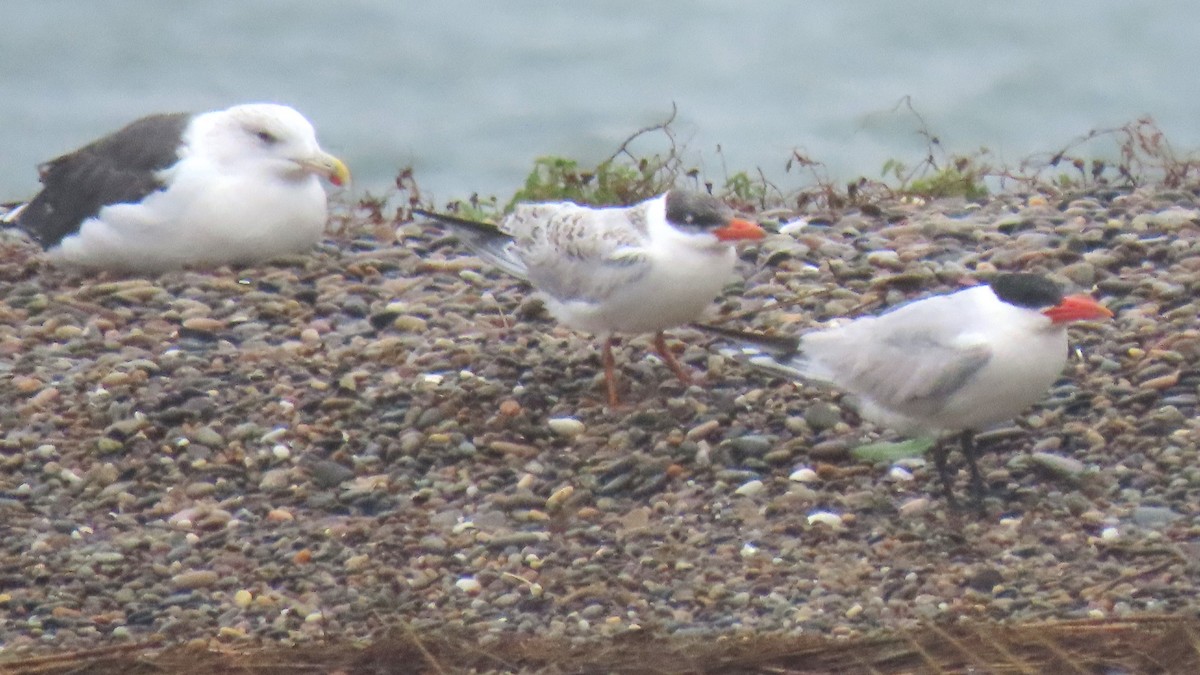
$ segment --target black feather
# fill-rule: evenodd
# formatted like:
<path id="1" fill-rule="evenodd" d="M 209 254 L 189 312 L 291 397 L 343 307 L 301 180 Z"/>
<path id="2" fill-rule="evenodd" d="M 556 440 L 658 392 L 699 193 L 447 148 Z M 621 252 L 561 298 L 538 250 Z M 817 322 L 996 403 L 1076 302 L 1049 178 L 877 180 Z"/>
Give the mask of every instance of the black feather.
<path id="1" fill-rule="evenodd" d="M 192 117 L 186 113 L 151 115 L 136 121 L 116 132 L 75 151 L 44 163 L 38 167 L 43 190 L 9 223 L 23 230 L 45 248 L 56 246 L 66 237 L 76 232 L 85 219 L 96 216 L 103 207 L 114 204 L 139 202 L 151 193 L 164 187 L 157 174 L 179 161 L 179 151 L 183 134 Z"/>

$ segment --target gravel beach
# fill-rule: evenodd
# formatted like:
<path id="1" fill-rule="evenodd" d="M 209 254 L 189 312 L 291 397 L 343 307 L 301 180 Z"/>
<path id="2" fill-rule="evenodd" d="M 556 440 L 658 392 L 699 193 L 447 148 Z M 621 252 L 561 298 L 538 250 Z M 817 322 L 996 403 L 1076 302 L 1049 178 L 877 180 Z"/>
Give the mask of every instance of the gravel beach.
<path id="1" fill-rule="evenodd" d="M 630 633 L 680 636 L 745 631 L 854 638 L 939 621 L 1107 618 L 1196 611 L 1200 606 L 1200 199 L 1197 191 L 1103 190 L 1060 197 L 1001 195 L 985 201 L 886 202 L 868 209 L 771 215 L 784 224 L 762 242 L 743 249 L 739 280 L 712 307 L 705 319 L 744 328 L 797 331 L 958 287 L 994 270 L 1043 272 L 1106 303 L 1116 319 L 1071 328 L 1074 357 L 1041 406 L 978 440 L 990 493 L 984 515 L 950 509 L 940 496 L 935 469 L 919 458 L 869 463 L 851 455 L 855 446 L 892 438 L 863 423 L 838 393 L 770 378 L 720 355 L 715 342 L 693 329 L 678 329 L 671 344 L 704 381 L 685 389 L 649 351 L 648 337 L 625 340 L 617 353 L 624 408 L 606 408 L 597 339 L 557 327 L 524 286 L 481 264 L 438 230 L 402 223 L 396 244 L 379 242 L 365 225 L 326 241 L 316 253 L 247 269 L 170 273 L 150 278 L 91 277 L 41 264 L 30 247 L 5 234 L 0 324 L 0 654 L 96 647 L 160 636 L 169 642 L 310 643 L 330 635 L 365 639 L 391 626 L 468 628 L 495 642 L 517 633 L 585 642 Z"/>

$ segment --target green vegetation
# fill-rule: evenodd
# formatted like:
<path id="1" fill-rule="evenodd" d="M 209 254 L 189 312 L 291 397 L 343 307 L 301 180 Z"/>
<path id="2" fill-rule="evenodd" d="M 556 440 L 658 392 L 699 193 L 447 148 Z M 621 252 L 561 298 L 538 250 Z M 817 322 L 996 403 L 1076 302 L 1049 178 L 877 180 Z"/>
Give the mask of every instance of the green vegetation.
<path id="1" fill-rule="evenodd" d="M 857 459 L 869 462 L 894 462 L 900 459 L 922 457 L 932 448 L 936 441 L 934 438 L 924 437 L 895 442 L 888 442 L 884 441 L 857 446 L 851 450 L 851 455 Z"/>
<path id="2" fill-rule="evenodd" d="M 675 110 L 665 121 L 640 129 L 625 139 L 611 155 L 592 166 L 572 158 L 550 155 L 537 158 L 521 187 L 508 199 L 476 195 L 442 205 L 427 203 L 409 168 L 396 177 L 397 194 L 386 198 L 367 197 L 334 213 L 335 226 L 365 222 L 379 231 L 410 220 L 413 207 L 449 209 L 464 217 L 493 222 L 520 202 L 569 201 L 600 206 L 634 204 L 677 186 L 710 191 L 741 212 L 752 213 L 782 209 L 783 213 L 858 208 L 868 212 L 889 200 L 958 198 L 970 201 L 986 200 L 991 192 L 1013 190 L 1052 197 L 1102 188 L 1130 189 L 1150 183 L 1174 189 L 1197 184 L 1200 160 L 1177 153 L 1151 118 L 1143 118 L 1119 127 L 1091 131 L 1054 152 L 1031 156 L 1015 167 L 995 163 L 985 147 L 968 153 L 948 152 L 906 97 L 895 108 L 915 117 L 918 134 L 927 141 L 924 157 L 914 162 L 894 158 L 884 162 L 878 178 L 862 177 L 840 184 L 829 177 L 823 164 L 795 151 L 785 164 L 784 174 L 799 181 L 799 186 L 784 189 L 770 182 L 762 170 L 729 172 L 721 161 L 724 180 L 712 180 L 700 169 L 685 163 L 685 149 L 677 144 L 674 130 Z M 398 195 L 401 204 L 390 213 L 388 209 Z"/>
<path id="3" fill-rule="evenodd" d="M 617 158 L 609 158 L 591 169 L 582 169 L 576 160 L 553 156 L 541 157 L 537 159 L 522 188 L 514 194 L 507 208 L 521 202 L 568 201 L 598 205 L 625 205 L 638 202 L 661 193 L 673 185 L 675 176 L 668 158 L 657 155 L 632 162 L 624 162 Z"/>
<path id="4" fill-rule="evenodd" d="M 903 163 L 895 159 L 888 160 L 881 169 L 885 179 L 891 177 L 899 181 L 894 191 L 900 195 L 930 199 L 949 197 L 960 197 L 970 200 L 980 200 L 987 197 L 988 191 L 982 180 L 990 171 L 988 166 L 968 157 L 955 157 L 949 166 L 940 167 L 929 158 L 915 171 L 911 170 Z"/>

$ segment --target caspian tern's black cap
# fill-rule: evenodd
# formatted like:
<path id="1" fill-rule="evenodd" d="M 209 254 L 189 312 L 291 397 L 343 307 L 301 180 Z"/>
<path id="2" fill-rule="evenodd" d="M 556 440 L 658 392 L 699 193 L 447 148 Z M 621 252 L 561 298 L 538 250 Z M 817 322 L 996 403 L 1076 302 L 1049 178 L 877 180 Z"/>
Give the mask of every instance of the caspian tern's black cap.
<path id="1" fill-rule="evenodd" d="M 1041 309 L 1058 305 L 1064 299 L 1064 290 L 1060 285 L 1041 275 L 1029 273 L 1003 273 L 994 277 L 989 284 L 998 298 L 1012 305 L 1032 309 Z"/>

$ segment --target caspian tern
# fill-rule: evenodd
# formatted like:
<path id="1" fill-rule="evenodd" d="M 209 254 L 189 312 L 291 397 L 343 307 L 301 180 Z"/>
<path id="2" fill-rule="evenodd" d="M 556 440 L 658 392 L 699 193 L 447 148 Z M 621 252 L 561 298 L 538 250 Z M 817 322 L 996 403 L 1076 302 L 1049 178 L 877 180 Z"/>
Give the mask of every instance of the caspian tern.
<path id="1" fill-rule="evenodd" d="M 863 317 L 833 328 L 791 337 L 770 336 L 705 325 L 696 326 L 744 345 L 740 355 L 759 367 L 797 379 L 823 382 L 849 393 L 860 401 L 860 415 L 876 424 L 909 436 L 959 431 L 963 454 L 970 470 L 971 490 L 977 505 L 981 503 L 983 487 L 976 461 L 973 440 L 975 432 L 1012 418 L 1042 398 L 1064 369 L 1068 352 L 1066 327 L 1071 321 L 1108 319 L 1114 314 L 1087 295 L 1064 296 L 1061 286 L 1040 275 L 1019 273 L 997 274 L 990 283 L 908 303 L 875 317 Z M 945 496 L 954 504 L 945 444 L 936 443 L 933 453 Z"/>
<path id="2" fill-rule="evenodd" d="M 728 281 L 736 263 L 735 241 L 761 239 L 765 233 L 757 224 L 736 217 L 730 208 L 711 195 L 674 188 L 664 194 L 629 207 L 592 208 L 568 202 L 519 205 L 496 226 L 418 209 L 414 212 L 450 226 L 462 242 L 485 260 L 514 276 L 528 281 L 543 298 L 550 313 L 561 323 L 578 330 L 604 335 L 603 359 L 609 405 L 618 406 L 612 349 L 616 333 L 655 333 L 654 348 L 681 381 L 690 384 L 691 378 L 666 347 L 663 330 L 695 320 Z"/>

